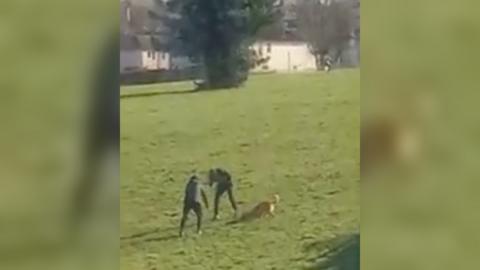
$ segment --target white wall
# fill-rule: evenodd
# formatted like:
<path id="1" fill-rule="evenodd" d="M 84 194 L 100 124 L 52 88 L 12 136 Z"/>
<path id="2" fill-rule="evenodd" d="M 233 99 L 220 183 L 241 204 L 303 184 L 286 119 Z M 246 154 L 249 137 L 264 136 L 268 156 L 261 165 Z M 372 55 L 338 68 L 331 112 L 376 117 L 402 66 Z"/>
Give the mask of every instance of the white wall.
<path id="1" fill-rule="evenodd" d="M 288 72 L 301 71 L 314 70 L 316 69 L 315 58 L 310 52 L 306 43 L 298 42 L 270 42 L 267 41 L 263 42 L 256 42 L 252 47 L 258 52 L 256 53 L 262 52 L 263 57 L 270 56 L 270 60 L 263 66 L 268 66 L 268 70 L 261 67 L 257 67 L 254 69 L 258 71 L 262 70 L 281 71 Z M 270 52 L 268 49 L 270 43 Z"/>
<path id="2" fill-rule="evenodd" d="M 165 53 L 156 51 L 149 52 L 147 51 L 143 51 L 142 54 L 142 58 L 143 68 L 149 70 L 165 69 L 169 69 L 170 67 L 170 58 L 168 54 L 169 53 Z"/>
<path id="3" fill-rule="evenodd" d="M 168 53 L 156 52 L 152 52 L 136 50 L 129 50 L 127 51 L 120 51 L 120 72 L 130 71 L 137 70 L 147 70 L 170 69 L 170 56 Z"/>

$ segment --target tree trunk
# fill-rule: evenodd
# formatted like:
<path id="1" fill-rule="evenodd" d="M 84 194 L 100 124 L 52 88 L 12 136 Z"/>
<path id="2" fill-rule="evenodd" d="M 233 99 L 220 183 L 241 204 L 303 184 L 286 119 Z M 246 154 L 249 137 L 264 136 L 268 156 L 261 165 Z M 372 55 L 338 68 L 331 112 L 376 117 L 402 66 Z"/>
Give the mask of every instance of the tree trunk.
<path id="1" fill-rule="evenodd" d="M 204 63 L 206 71 L 204 84 L 199 90 L 206 89 L 238 88 L 248 77 L 248 72 L 249 68 L 248 64 L 248 50 L 244 52 L 239 50 L 239 52 L 234 51 L 233 53 L 211 52 L 206 53 L 204 59 Z"/>
<path id="2" fill-rule="evenodd" d="M 234 79 L 233 75 L 228 66 L 225 62 L 225 60 L 209 60 L 206 66 L 207 75 L 206 80 L 206 88 L 211 89 L 230 88 L 235 87 Z"/>
<path id="3" fill-rule="evenodd" d="M 318 54 L 315 54 L 315 58 L 316 70 L 319 71 L 322 69 L 322 55 Z"/>
<path id="4" fill-rule="evenodd" d="M 324 53 L 318 53 L 316 54 L 315 55 L 315 60 L 316 68 L 318 71 L 323 70 L 323 69 L 325 65 L 326 55 L 328 54 Z"/>

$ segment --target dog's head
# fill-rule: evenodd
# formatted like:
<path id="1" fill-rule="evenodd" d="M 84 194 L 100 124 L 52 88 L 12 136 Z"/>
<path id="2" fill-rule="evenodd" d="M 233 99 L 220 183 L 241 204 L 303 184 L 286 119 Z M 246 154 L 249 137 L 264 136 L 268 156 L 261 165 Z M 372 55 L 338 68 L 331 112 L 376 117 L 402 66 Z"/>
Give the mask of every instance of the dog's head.
<path id="1" fill-rule="evenodd" d="M 272 202 L 276 204 L 280 201 L 280 196 L 278 194 L 274 194 L 272 197 Z"/>

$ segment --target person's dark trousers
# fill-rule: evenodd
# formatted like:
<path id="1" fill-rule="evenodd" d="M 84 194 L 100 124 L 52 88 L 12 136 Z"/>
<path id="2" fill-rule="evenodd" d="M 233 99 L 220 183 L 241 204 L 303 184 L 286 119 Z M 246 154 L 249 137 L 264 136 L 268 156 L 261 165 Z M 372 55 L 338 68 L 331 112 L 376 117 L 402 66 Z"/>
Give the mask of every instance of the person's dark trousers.
<path id="1" fill-rule="evenodd" d="M 200 203 L 198 202 L 188 202 L 184 204 L 184 206 L 183 213 L 180 226 L 180 236 L 184 234 L 183 233 L 184 227 L 188 217 L 189 211 L 193 210 L 197 217 L 197 233 L 201 233 L 202 217 L 202 207 Z"/>
<path id="2" fill-rule="evenodd" d="M 213 219 L 217 219 L 218 217 L 218 209 L 220 197 L 226 192 L 227 192 L 231 205 L 235 212 L 237 211 L 237 206 L 235 200 L 233 196 L 232 188 L 231 186 L 223 189 L 217 189 L 215 196 L 214 205 L 214 215 Z"/>

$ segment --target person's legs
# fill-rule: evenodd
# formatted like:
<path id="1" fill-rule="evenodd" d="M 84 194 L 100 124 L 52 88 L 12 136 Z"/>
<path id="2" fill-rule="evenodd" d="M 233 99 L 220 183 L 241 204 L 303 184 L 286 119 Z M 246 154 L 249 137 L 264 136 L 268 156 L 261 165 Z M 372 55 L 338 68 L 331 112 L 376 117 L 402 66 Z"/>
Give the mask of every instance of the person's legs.
<path id="1" fill-rule="evenodd" d="M 218 210 L 220 197 L 222 196 L 225 191 L 226 190 L 218 189 L 217 190 L 215 194 L 214 205 L 214 213 L 213 220 L 219 219 L 218 218 Z"/>
<path id="2" fill-rule="evenodd" d="M 197 233 L 200 234 L 201 234 L 202 216 L 202 207 L 200 203 L 196 203 L 193 209 L 197 217 Z"/>
<path id="3" fill-rule="evenodd" d="M 235 212 L 236 215 L 237 212 L 237 206 L 235 200 L 233 196 L 233 193 L 232 188 L 230 188 L 227 190 L 229 199 L 232 207 Z"/>
<path id="4" fill-rule="evenodd" d="M 181 220 L 180 229 L 180 236 L 183 236 L 183 232 L 186 221 L 191 208 L 191 205 L 190 205 L 186 203 L 185 202 L 183 212 Z"/>

